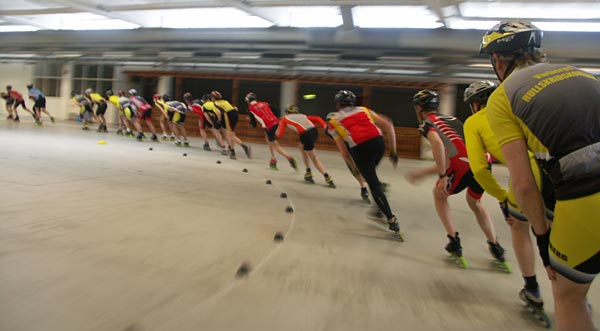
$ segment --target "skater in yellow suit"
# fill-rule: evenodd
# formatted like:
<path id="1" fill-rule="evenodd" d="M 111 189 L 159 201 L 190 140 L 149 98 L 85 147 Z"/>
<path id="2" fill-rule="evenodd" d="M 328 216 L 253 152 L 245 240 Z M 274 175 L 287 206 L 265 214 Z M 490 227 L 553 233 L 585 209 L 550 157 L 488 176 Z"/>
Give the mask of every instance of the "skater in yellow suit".
<path id="1" fill-rule="evenodd" d="M 496 75 L 502 83 L 488 100 L 488 119 L 505 157 L 518 204 L 533 226 L 542 260 L 552 282 L 557 330 L 593 331 L 594 327 L 586 301 L 586 296 L 595 277 L 600 271 L 600 109 L 600 81 L 592 75 L 573 66 L 545 63 L 546 55 L 541 52 L 542 31 L 531 23 L 516 20 L 501 22 L 485 33 L 480 49 L 482 53 L 489 55 Z M 541 167 L 550 176 L 556 198 L 555 214 L 551 230 L 545 219 L 544 206 L 529 163 L 528 150 L 532 152 Z"/>
<path id="2" fill-rule="evenodd" d="M 511 228 L 512 244 L 525 285 L 518 296 L 527 303 L 542 308 L 543 304 L 536 277 L 534 247 L 529 232 L 530 225 L 517 206 L 511 184 L 507 192 L 498 182 L 493 175 L 488 162 L 487 153 L 502 164 L 506 164 L 504 156 L 496 138 L 488 122 L 486 106 L 489 97 L 497 87 L 495 83 L 488 81 L 479 81 L 471 84 L 464 92 L 464 100 L 469 106 L 473 114 L 464 122 L 464 131 L 467 153 L 471 170 L 476 180 L 484 190 L 498 200 L 505 219 Z M 529 160 L 538 188 L 542 189 L 542 175 L 531 153 L 529 153 Z M 550 200 L 548 208 L 553 208 L 554 204 Z"/>

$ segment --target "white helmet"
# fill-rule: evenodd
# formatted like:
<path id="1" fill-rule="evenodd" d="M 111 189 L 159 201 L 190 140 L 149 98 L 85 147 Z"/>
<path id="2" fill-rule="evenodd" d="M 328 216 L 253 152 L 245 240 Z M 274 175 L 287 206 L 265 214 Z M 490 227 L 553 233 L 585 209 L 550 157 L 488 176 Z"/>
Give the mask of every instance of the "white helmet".
<path id="1" fill-rule="evenodd" d="M 137 90 L 135 89 L 131 89 L 127 92 L 132 96 L 136 96 L 137 94 Z"/>

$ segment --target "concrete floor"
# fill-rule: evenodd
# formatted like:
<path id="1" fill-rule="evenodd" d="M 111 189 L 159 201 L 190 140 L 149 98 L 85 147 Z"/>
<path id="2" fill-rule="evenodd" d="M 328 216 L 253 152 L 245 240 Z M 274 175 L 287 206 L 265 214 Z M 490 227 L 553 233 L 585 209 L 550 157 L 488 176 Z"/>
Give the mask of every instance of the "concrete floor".
<path id="1" fill-rule="evenodd" d="M 19 124 L 1 121 L 0 134 L 0 330 L 56 331 L 109 330 L 426 330 L 536 330 L 544 328 L 526 312 L 516 295 L 522 284 L 510 243 L 509 233 L 494 200 L 487 196 L 482 200 L 495 219 L 499 240 L 508 249 L 507 257 L 515 272 L 506 275 L 493 266 L 483 237 L 461 194 L 451 198 L 469 266 L 465 271 L 452 263 L 443 250 L 447 238 L 435 213 L 430 193 L 434 178 L 412 187 L 402 176 L 405 171 L 429 165 L 432 161 L 402 160 L 395 170 L 386 159 L 379 167 L 380 177 L 391 185 L 389 199 L 400 220 L 406 241 L 400 244 L 382 224 L 364 217 L 368 207 L 359 201 L 359 189 L 337 153 L 320 151 L 320 157 L 337 183 L 337 190 L 325 187 L 321 176 L 315 176 L 317 184 L 309 185 L 280 158 L 280 171 L 269 171 L 266 146 L 254 145 L 254 159 L 248 161 L 239 150 L 237 162 L 201 148 L 201 141 L 192 138 L 192 148 L 179 148 L 170 143 L 139 142 L 110 133 L 83 132 L 75 123 L 46 124 L 42 128 L 25 121 Z M 538 276 L 549 315 L 554 315 L 549 282 L 542 271 Z M 244 261 L 253 268 L 246 277 L 236 278 L 236 270 Z M 600 308 L 600 293 L 594 284 L 589 299 L 593 305 Z M 285 241 L 277 244 L 272 238 L 277 231 L 284 231 Z M 508 171 L 497 165 L 495 172 L 505 180 Z M 296 209 L 293 214 L 284 212 L 288 205 Z M 593 320 L 600 325 L 598 313 Z"/>

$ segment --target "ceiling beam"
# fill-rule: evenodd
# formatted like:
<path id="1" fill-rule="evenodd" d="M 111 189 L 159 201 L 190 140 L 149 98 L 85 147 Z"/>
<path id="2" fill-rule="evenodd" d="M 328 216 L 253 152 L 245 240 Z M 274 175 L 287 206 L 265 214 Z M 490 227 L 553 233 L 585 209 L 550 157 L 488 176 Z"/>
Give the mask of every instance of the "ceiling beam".
<path id="1" fill-rule="evenodd" d="M 0 19 L 6 22 L 11 23 L 17 25 L 24 25 L 37 27 L 43 29 L 54 29 L 54 28 L 48 25 L 41 23 L 37 21 L 24 19 L 19 17 L 9 16 L 0 15 Z"/>
<path id="2" fill-rule="evenodd" d="M 144 27 L 152 27 L 143 20 L 138 19 L 133 17 L 129 15 L 119 13 L 111 11 L 110 9 L 100 5 L 95 6 L 91 4 L 80 1 L 54 0 L 45 0 L 42 2 L 56 4 L 64 6 L 68 8 L 73 8 L 80 11 L 87 12 L 110 18 L 117 19 L 139 25 L 139 26 Z"/>
<path id="3" fill-rule="evenodd" d="M 280 21 L 275 17 L 270 16 L 265 14 L 265 13 L 260 11 L 257 7 L 248 6 L 245 1 L 237 0 L 224 0 L 219 3 L 231 6 L 238 9 L 248 13 L 252 15 L 263 19 L 272 23 L 277 26 L 282 25 Z"/>
<path id="4" fill-rule="evenodd" d="M 344 6 L 340 6 L 340 10 L 342 17 L 343 21 L 342 28 L 345 30 L 351 30 L 355 28 L 352 11 L 353 6 L 343 5 Z"/>
<path id="5" fill-rule="evenodd" d="M 449 26 L 448 25 L 442 9 L 442 5 L 440 0 L 426 0 L 423 2 L 429 6 L 432 11 L 438 18 L 439 22 L 443 24 L 445 28 Z"/>

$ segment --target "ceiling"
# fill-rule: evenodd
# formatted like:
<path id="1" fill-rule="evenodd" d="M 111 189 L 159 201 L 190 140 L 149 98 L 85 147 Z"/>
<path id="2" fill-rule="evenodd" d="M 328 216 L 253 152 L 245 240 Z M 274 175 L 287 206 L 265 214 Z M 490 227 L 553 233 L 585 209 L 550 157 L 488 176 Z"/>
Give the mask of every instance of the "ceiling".
<path id="1" fill-rule="evenodd" d="M 343 0 L 221 0 L 175 1 L 153 0 L 0 0 L 0 31 L 22 31 L 18 32 L 1 32 L 0 60 L 100 62 L 139 66 L 151 70 L 186 72 L 236 73 L 269 75 L 350 77 L 393 80 L 460 82 L 495 78 L 486 58 L 478 55 L 479 42 L 485 30 L 501 19 L 516 17 L 529 19 L 545 31 L 543 47 L 553 62 L 572 63 L 600 76 L 600 1 L 546 1 L 542 3 L 526 1 L 388 0 L 355 1 Z M 558 31 L 554 30 L 585 30 L 581 31 Z"/>

